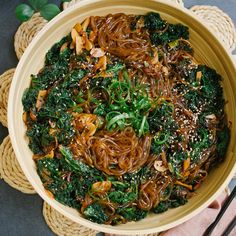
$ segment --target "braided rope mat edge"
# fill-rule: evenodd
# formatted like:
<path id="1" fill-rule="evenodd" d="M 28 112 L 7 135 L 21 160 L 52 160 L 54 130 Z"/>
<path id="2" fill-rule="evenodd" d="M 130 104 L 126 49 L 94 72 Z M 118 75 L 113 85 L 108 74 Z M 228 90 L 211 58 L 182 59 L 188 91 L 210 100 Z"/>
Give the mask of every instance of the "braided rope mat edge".
<path id="1" fill-rule="evenodd" d="M 8 135 L 3 141 L 1 145 L 0 146 L 0 175 L 4 180 L 7 183 L 14 188 L 24 193 L 31 194 L 37 193 L 35 191 L 25 176 L 17 160 L 11 144 L 10 138 Z"/>
<path id="2" fill-rule="evenodd" d="M 236 33 L 234 24 L 231 18 L 224 12 L 220 9 L 218 7 L 214 6 L 196 5 L 189 9 L 192 11 L 200 18 L 205 22 L 207 23 L 209 29 L 214 31 L 214 32 L 219 38 L 226 47 L 231 51 L 235 50 L 236 44 Z"/>
<path id="3" fill-rule="evenodd" d="M 97 234 L 98 232 L 91 229 L 85 227 L 79 224 L 72 221 L 51 207 L 48 203 L 44 202 L 43 207 L 43 215 L 45 220 L 47 224 L 50 228 L 56 235 L 65 236 L 70 236 L 74 235 L 83 236 L 93 236 Z"/>
<path id="4" fill-rule="evenodd" d="M 37 13 L 33 15 L 31 19 L 26 22 L 22 23 L 19 27 L 14 37 L 14 46 L 16 54 L 18 59 L 20 59 L 26 49 L 34 37 L 47 23 L 47 21 L 43 18 L 41 17 L 39 13 Z"/>
<path id="5" fill-rule="evenodd" d="M 8 70 L 1 75 L 0 76 L 0 121 L 6 128 L 7 126 L 7 110 L 8 98 L 10 86 L 15 70 L 15 68 Z"/>

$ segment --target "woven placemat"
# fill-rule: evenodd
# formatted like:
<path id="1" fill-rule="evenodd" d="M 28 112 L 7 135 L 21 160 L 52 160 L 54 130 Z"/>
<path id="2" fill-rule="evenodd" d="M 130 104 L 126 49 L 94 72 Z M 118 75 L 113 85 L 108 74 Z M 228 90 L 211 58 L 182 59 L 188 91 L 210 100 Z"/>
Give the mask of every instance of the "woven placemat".
<path id="1" fill-rule="evenodd" d="M 44 201 L 43 208 L 43 215 L 47 224 L 54 233 L 59 236 L 93 236 L 97 234 L 98 232 L 94 230 L 85 227 L 79 224 L 72 221 L 63 215 L 58 212 L 45 202 Z M 160 234 L 158 233 L 153 233 L 155 234 L 137 235 L 138 236 L 157 236 Z M 110 236 L 113 234 L 109 234 Z"/>
<path id="2" fill-rule="evenodd" d="M 37 13 L 33 15 L 31 19 L 21 24 L 16 33 L 14 39 L 14 45 L 16 54 L 18 59 L 20 59 L 28 45 L 29 45 L 35 35 L 46 25 L 47 21 L 43 18 L 41 17 L 39 13 Z"/>
<path id="3" fill-rule="evenodd" d="M 11 186 L 16 189 L 24 193 L 31 194 L 32 194 L 36 193 L 29 182 L 28 181 L 23 172 L 17 160 L 14 152 L 12 146 L 9 136 L 7 136 L 3 141 L 1 145 L 0 146 L 0 175 L 4 180 L 6 182 Z"/>
<path id="4" fill-rule="evenodd" d="M 91 229 L 85 227 L 79 224 L 72 221 L 63 215 L 58 212 L 45 202 L 44 201 L 43 210 L 43 215 L 47 224 L 54 233 L 59 236 L 93 236 L 97 234 L 98 232 Z"/>
<path id="5" fill-rule="evenodd" d="M 72 0 L 69 2 L 64 2 L 63 4 L 63 8 L 64 10 L 72 6 L 81 1 L 85 1 L 83 0 Z M 183 0 L 168 0 L 174 2 L 181 5 L 182 6 L 184 6 Z"/>
<path id="6" fill-rule="evenodd" d="M 8 70 L 1 75 L 0 76 L 0 122 L 1 122 L 3 126 L 7 127 L 7 111 L 8 97 L 10 85 L 15 71 L 15 68 Z"/>
<path id="7" fill-rule="evenodd" d="M 234 24 L 232 20 L 227 14 L 217 7 L 215 6 L 206 6 L 196 5 L 198 6 L 193 6 L 191 9 L 198 17 L 204 20 L 209 27 L 211 29 L 212 29 L 221 40 L 224 45 L 231 51 L 235 50 L 236 44 L 236 35 L 235 28 Z"/>

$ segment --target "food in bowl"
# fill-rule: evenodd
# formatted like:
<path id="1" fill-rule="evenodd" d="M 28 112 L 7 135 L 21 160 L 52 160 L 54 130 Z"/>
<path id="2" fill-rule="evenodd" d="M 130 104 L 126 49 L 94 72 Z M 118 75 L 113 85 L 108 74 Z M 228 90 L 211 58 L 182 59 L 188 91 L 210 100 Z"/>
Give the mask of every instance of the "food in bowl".
<path id="1" fill-rule="evenodd" d="M 113 225 L 143 219 L 149 212 L 161 213 L 171 208 L 185 204 L 206 177 L 211 168 L 223 160 L 229 142 L 230 134 L 224 109 L 225 102 L 220 82 L 222 78 L 215 70 L 203 65 L 194 58 L 194 52 L 189 40 L 189 28 L 181 24 L 172 24 L 162 19 L 158 13 L 151 12 L 145 15 L 110 14 L 106 16 L 93 16 L 86 18 L 82 24 L 77 23 L 68 35 L 54 45 L 46 55 L 44 66 L 37 75 L 32 75 L 31 85 L 25 92 L 22 99 L 24 110 L 23 119 L 27 127 L 26 135 L 29 139 L 29 146 L 32 151 L 38 173 L 46 190 L 52 196 L 58 201 L 76 209 L 86 218 L 94 222 Z"/>

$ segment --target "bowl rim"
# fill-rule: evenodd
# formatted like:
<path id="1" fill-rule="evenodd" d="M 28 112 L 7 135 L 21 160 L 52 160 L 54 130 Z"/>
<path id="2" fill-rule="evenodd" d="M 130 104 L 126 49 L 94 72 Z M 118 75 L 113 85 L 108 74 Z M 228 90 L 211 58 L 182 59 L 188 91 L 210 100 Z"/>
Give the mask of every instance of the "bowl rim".
<path id="1" fill-rule="evenodd" d="M 164 225 L 151 228 L 142 229 L 138 229 L 138 232 L 134 230 L 124 229 L 116 229 L 116 227 L 108 227 L 91 222 L 85 219 L 78 215 L 77 217 L 72 215 L 71 213 L 55 203 L 46 193 L 40 189 L 32 177 L 25 163 L 21 157 L 20 150 L 15 134 L 15 128 L 13 122 L 9 122 L 9 133 L 13 148 L 16 155 L 18 161 L 23 171 L 27 178 L 41 198 L 47 202 L 51 206 L 59 212 L 67 217 L 73 221 L 78 223 L 86 227 L 91 228 L 95 230 L 101 231 L 101 227 L 103 232 L 127 235 L 140 234 L 147 234 L 159 232 L 164 231 L 171 228 L 176 226 L 186 221 L 200 213 L 203 209 L 207 207 L 224 189 L 231 180 L 236 169 L 236 162 L 227 177 L 218 189 L 214 191 L 214 194 L 210 197 L 201 205 L 184 216 L 170 223 Z M 95 3 L 105 1 L 103 0 L 83 0 L 74 6 L 69 8 L 65 10 L 48 23 L 46 25 L 35 37 L 27 48 L 16 68 L 10 89 L 9 95 L 8 110 L 8 120 L 10 120 L 14 113 L 14 94 L 16 89 L 17 81 L 21 68 L 27 61 L 28 55 L 37 43 L 52 26 L 63 18 L 67 15 L 77 11 L 80 7 Z M 174 3 L 163 0 L 147 0 L 147 2 L 161 3 L 162 4 L 172 8 L 177 9 L 183 13 L 197 23 L 203 28 L 214 38 L 215 42 L 223 51 L 227 56 L 232 64 L 236 72 L 236 66 L 233 61 L 233 57 L 229 50 L 221 43 L 220 39 L 216 36 L 212 30 L 206 27 L 204 21 L 198 18 L 194 13 L 187 9 Z M 121 1 L 118 0 L 112 0 L 114 4 Z M 126 1 L 134 4 L 135 0 Z M 137 1 L 143 1 L 141 0 L 136 0 Z"/>

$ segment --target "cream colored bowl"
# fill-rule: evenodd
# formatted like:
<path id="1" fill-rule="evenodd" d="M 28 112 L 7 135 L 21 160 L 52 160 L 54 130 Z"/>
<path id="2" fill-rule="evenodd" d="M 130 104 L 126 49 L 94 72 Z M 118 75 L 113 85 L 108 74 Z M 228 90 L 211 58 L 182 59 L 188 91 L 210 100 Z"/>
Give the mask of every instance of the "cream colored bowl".
<path id="1" fill-rule="evenodd" d="M 236 142 L 235 138 L 236 128 L 236 95 L 234 94 L 236 90 L 236 70 L 231 57 L 227 51 L 220 43 L 213 33 L 206 29 L 203 23 L 199 22 L 191 12 L 176 5 L 167 4 L 166 1 L 142 0 L 128 0 L 124 1 L 116 0 L 84 0 L 79 4 L 64 12 L 59 15 L 54 19 L 40 32 L 27 49 L 17 67 L 11 87 L 9 99 L 8 114 L 9 130 L 11 139 L 16 156 L 25 174 L 39 195 L 54 208 L 72 220 L 81 224 L 99 231 L 128 235 L 137 234 L 146 234 L 166 230 L 179 224 L 189 219 L 197 214 L 202 210 L 221 193 L 229 182 L 235 170 L 236 154 Z M 93 223 L 81 217 L 77 211 L 61 204 L 47 195 L 36 171 L 34 162 L 32 159 L 32 154 L 28 147 L 28 141 L 25 136 L 26 128 L 22 120 L 23 107 L 21 101 L 22 95 L 24 91 L 30 84 L 30 75 L 38 73 L 43 64 L 46 53 L 54 43 L 58 41 L 64 36 L 69 33 L 75 23 L 89 16 L 96 15 L 105 15 L 109 13 L 116 13 L 120 12 L 138 14 L 143 14 L 150 11 L 157 11 L 166 19 L 171 22 L 179 22 L 189 26 L 190 30 L 191 42 L 195 50 L 197 57 L 204 63 L 216 69 L 224 78 L 223 84 L 225 96 L 228 102 L 226 106 L 229 121 L 232 122 L 231 130 L 232 136 L 226 159 L 218 168 L 214 169 L 197 193 L 187 204 L 178 208 L 169 210 L 161 214 L 151 214 L 146 218 L 138 222 L 132 222 L 117 226 L 101 225 Z"/>

